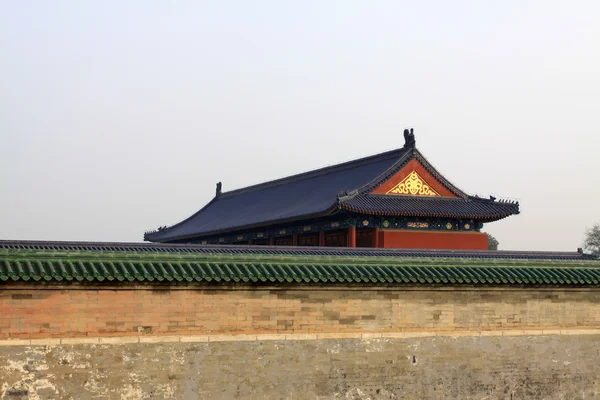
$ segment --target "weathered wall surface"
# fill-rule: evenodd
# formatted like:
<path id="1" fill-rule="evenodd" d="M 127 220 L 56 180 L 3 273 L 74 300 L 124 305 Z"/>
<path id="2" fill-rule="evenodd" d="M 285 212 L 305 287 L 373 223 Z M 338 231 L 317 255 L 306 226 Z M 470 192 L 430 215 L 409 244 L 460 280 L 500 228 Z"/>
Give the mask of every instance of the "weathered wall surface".
<path id="1" fill-rule="evenodd" d="M 380 288 L 359 289 L 329 287 L 253 289 L 180 288 L 124 287 L 114 290 L 71 287 L 67 289 L 45 289 L 38 283 L 35 289 L 26 285 L 19 288 L 0 290 L 0 339 L 15 338 L 97 336 L 111 335 L 228 334 L 257 333 L 372 332 L 423 330 L 446 331 L 512 329 L 556 329 L 581 327 L 600 328 L 600 290 L 588 289 L 481 288 L 393 289 Z"/>
<path id="2" fill-rule="evenodd" d="M 42 399 L 445 399 L 587 399 L 600 395 L 600 352 L 597 348 L 600 335 L 556 335 L 502 337 L 501 336 L 404 338 L 241 341 L 232 342 L 186 343 L 91 344 L 44 346 L 0 346 L 0 400 Z"/>
<path id="3" fill-rule="evenodd" d="M 600 291 L 596 289 L 453 287 L 426 288 L 410 287 L 397 288 L 300 287 L 290 288 L 123 286 L 116 288 L 83 286 L 49 287 L 37 284 L 6 286 L 0 292 L 0 400 L 48 399 L 338 399 L 580 399 L 600 396 Z"/>

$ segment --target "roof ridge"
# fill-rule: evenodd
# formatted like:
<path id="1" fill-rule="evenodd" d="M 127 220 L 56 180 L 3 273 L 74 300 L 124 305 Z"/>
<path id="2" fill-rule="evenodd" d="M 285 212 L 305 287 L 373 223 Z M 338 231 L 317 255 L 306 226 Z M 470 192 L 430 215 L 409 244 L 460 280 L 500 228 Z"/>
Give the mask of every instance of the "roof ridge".
<path id="1" fill-rule="evenodd" d="M 523 259 L 528 256 L 532 259 L 546 259 L 550 257 L 572 257 L 576 259 L 598 261 L 597 257 L 590 254 L 573 251 L 521 250 L 499 250 L 495 251 L 483 250 L 416 249 L 396 248 L 364 248 L 308 247 L 233 245 L 213 245 L 163 243 L 127 242 L 67 241 L 22 240 L 0 240 L 0 251 L 22 251 L 27 252 L 52 251 L 67 252 L 71 251 L 155 253 L 170 254 L 178 253 L 199 254 L 245 255 L 280 255 L 284 256 L 309 255 L 344 257 L 360 257 L 368 255 L 380 257 L 400 256 L 405 257 L 437 257 L 448 259 L 467 257 L 465 258 Z"/>
<path id="2" fill-rule="evenodd" d="M 370 193 L 373 189 L 389 179 L 399 170 L 411 160 L 414 156 L 416 149 L 417 148 L 413 147 L 408 149 L 400 156 L 396 162 L 385 171 L 370 182 L 357 189 L 358 194 L 366 194 Z"/>
<path id="3" fill-rule="evenodd" d="M 269 187 L 273 187 L 301 180 L 310 178 L 328 173 L 346 169 L 361 165 L 379 161 L 386 158 L 392 158 L 396 156 L 401 156 L 404 148 L 395 149 L 365 157 L 351 160 L 319 168 L 309 171 L 297 174 L 295 174 L 272 180 L 221 193 L 218 198 L 221 199 L 235 195 Z"/>
<path id="4" fill-rule="evenodd" d="M 407 165 L 412 159 L 416 159 L 429 173 L 445 187 L 458 197 L 466 200 L 469 196 L 467 193 L 461 190 L 435 168 L 416 147 L 410 147 L 396 162 L 379 176 L 370 182 L 358 189 L 359 194 L 364 195 L 369 193 L 392 177 L 395 174 Z"/>
<path id="5" fill-rule="evenodd" d="M 441 183 L 449 189 L 456 195 L 466 200 L 469 196 L 469 194 L 459 188 L 451 181 L 438 171 L 438 169 L 417 149 L 415 149 L 415 156 L 420 163 L 424 166 L 426 170 L 430 173 Z"/>

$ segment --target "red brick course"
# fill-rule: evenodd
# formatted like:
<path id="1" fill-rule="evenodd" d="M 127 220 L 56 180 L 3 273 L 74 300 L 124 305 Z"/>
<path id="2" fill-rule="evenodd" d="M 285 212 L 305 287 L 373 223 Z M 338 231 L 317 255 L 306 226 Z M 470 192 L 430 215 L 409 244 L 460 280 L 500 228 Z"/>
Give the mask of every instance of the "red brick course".
<path id="1" fill-rule="evenodd" d="M 161 289 L 142 287 L 131 289 L 44 289 L 24 287 L 0 290 L 0 339 L 55 337 L 196 334 L 240 334 L 414 331 L 418 330 L 441 331 L 512 329 L 600 328 L 600 290 L 487 289 L 377 289 L 353 290 L 348 288 L 320 287 L 301 289 L 260 288 L 232 289 L 196 288 Z"/>

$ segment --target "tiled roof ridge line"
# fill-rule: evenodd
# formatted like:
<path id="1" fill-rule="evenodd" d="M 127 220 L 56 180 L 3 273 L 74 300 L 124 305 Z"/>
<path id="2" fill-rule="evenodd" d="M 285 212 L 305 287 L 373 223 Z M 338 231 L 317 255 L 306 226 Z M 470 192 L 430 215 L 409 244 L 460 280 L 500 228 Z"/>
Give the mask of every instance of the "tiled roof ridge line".
<path id="1" fill-rule="evenodd" d="M 355 256 L 366 253 L 370 256 L 380 256 L 384 255 L 410 257 L 454 257 L 458 255 L 468 258 L 492 258 L 537 257 L 541 256 L 554 257 L 569 257 L 580 256 L 579 252 L 555 251 L 535 251 L 501 250 L 496 251 L 466 250 L 420 249 L 345 248 L 325 247 L 263 246 L 209 245 L 187 244 L 172 244 L 132 242 L 95 242 L 73 241 L 0 240 L 0 253 L 4 250 L 56 251 L 77 251 L 100 252 L 112 251 L 121 252 L 169 254 L 177 253 L 196 254 L 200 253 L 231 254 L 271 254 L 304 255 L 313 254 L 339 256 L 345 253 Z M 582 255 L 592 257 L 589 253 Z"/>
<path id="2" fill-rule="evenodd" d="M 197 253 L 170 252 L 170 253 L 111 251 L 102 253 L 102 260 L 111 261 L 144 262 L 158 261 L 187 262 L 214 262 L 273 261 L 294 262 L 300 261 L 309 262 L 326 262 L 344 263 L 349 261 L 367 264 L 374 263 L 402 263 L 435 264 L 454 263 L 458 260 L 464 265 L 480 263 L 493 264 L 521 263 L 539 264 L 552 260 L 558 260 L 568 264 L 591 261 L 597 260 L 590 255 L 585 254 L 580 258 L 575 258 L 575 254 L 549 254 L 544 258 L 534 255 L 529 258 L 523 254 L 492 256 L 487 256 L 476 254 L 458 254 L 454 255 L 444 254 L 439 255 L 409 254 L 354 255 L 342 254 L 338 255 L 324 254 L 298 254 L 274 253 L 268 254 L 252 253 L 238 254 L 213 252 Z M 43 251 L 7 250 L 0 250 L 0 260 L 4 258 L 19 259 L 35 256 L 39 260 L 75 259 L 81 261 L 92 259 L 99 259 L 98 253 L 94 251 L 63 251 L 56 253 L 49 251 Z"/>
<path id="3" fill-rule="evenodd" d="M 262 189 L 269 187 L 273 187 L 313 177 L 354 167 L 379 161 L 388 158 L 393 158 L 396 153 L 400 153 L 405 149 L 401 148 L 395 149 L 348 161 L 323 167 L 308 171 L 260 183 L 229 191 L 222 192 L 219 198 L 224 198 L 239 194 Z"/>
<path id="4" fill-rule="evenodd" d="M 419 201 L 435 203 L 441 201 L 461 201 L 467 203 L 484 203 L 504 207 L 504 210 L 496 210 L 484 217 L 474 214 L 461 214 L 444 212 L 434 214 L 433 217 L 454 218 L 466 218 L 486 220 L 498 220 L 518 213 L 519 201 L 503 200 L 497 201 L 493 196 L 488 199 L 470 195 L 457 187 L 440 173 L 424 156 L 416 147 L 410 149 L 395 163 L 377 178 L 359 189 L 338 197 L 338 207 L 351 212 L 373 214 L 383 216 L 426 217 L 431 216 L 429 212 L 406 211 L 400 212 L 395 212 L 388 210 L 384 211 L 367 207 L 365 204 L 374 199 L 380 200 L 385 199 L 397 200 L 399 196 L 390 196 L 378 194 L 372 196 L 371 192 L 382 184 L 407 165 L 411 160 L 415 159 L 420 162 L 427 171 L 458 198 L 449 198 L 441 197 L 429 198 L 418 196 L 400 196 L 403 198 L 418 197 Z M 507 207 L 509 205 L 517 207 Z"/>
<path id="5" fill-rule="evenodd" d="M 364 185 L 360 188 L 357 188 L 354 195 L 360 195 L 367 194 L 380 185 L 384 182 L 391 178 L 394 174 L 405 166 L 414 156 L 415 150 L 417 149 L 413 147 L 406 150 L 399 158 L 396 162 L 385 171 L 377 177 L 370 182 Z M 343 202 L 347 198 L 343 198 Z"/>
<path id="6" fill-rule="evenodd" d="M 431 162 L 416 148 L 416 157 L 421 163 L 429 173 L 430 173 L 445 186 L 449 189 L 460 198 L 466 199 L 470 196 L 467 193 L 457 187 L 451 180 L 447 178 L 439 172 Z"/>
<path id="7" fill-rule="evenodd" d="M 430 258 L 426 257 L 356 256 L 306 255 L 272 254 L 230 254 L 208 253 L 195 254 L 185 253 L 142 253 L 108 252 L 99 254 L 85 251 L 81 252 L 73 251 L 56 253 L 49 251 L 43 253 L 18 250 L 9 250 L 0 253 L 0 261 L 33 262 L 44 262 L 49 260 L 57 262 L 86 262 L 91 261 L 111 263 L 153 263 L 192 263 L 197 264 L 208 263 L 219 264 L 233 263 L 240 264 L 258 262 L 282 265 L 303 263 L 310 264 L 345 266 L 349 267 L 370 265 L 391 267 L 398 266 L 408 266 L 413 267 L 424 266 L 445 267 L 452 266 L 468 268 L 491 268 L 500 267 L 521 268 L 557 268 L 548 264 L 549 259 L 501 258 L 447 257 Z M 595 260 L 578 259 L 566 260 L 562 259 L 560 267 L 590 268 L 590 262 Z M 591 265 L 596 269 L 599 265 Z"/>
<path id="8" fill-rule="evenodd" d="M 357 189 L 356 194 L 359 195 L 367 195 L 374 189 L 382 184 L 403 168 L 413 159 L 417 159 L 430 174 L 458 197 L 466 200 L 469 196 L 467 193 L 461 190 L 441 174 L 423 155 L 416 147 L 411 147 L 400 157 L 396 163 L 395 163 L 379 176 L 372 181 Z"/>

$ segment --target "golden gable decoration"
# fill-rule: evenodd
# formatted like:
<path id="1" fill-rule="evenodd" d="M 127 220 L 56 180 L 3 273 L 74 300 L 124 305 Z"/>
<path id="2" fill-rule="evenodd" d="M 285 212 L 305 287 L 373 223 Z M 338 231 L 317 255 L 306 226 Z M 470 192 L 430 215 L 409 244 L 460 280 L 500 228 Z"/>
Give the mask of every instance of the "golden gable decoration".
<path id="1" fill-rule="evenodd" d="M 399 183 L 387 192 L 385 194 L 400 194 L 404 195 L 425 196 L 441 196 L 427 184 L 425 182 L 417 172 L 413 170 L 410 174 Z"/>

